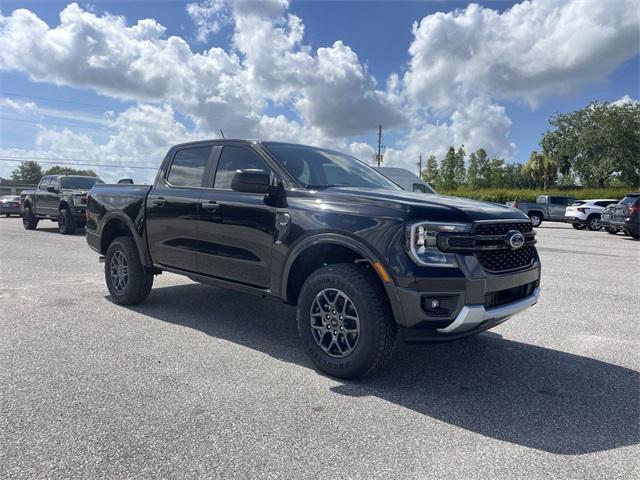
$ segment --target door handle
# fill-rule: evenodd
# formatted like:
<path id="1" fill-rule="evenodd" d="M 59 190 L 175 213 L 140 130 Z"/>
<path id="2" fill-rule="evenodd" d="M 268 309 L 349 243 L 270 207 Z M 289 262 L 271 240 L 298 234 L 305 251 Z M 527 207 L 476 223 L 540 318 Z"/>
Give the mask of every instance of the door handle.
<path id="1" fill-rule="evenodd" d="M 202 202 L 201 205 L 204 209 L 211 211 L 214 211 L 218 209 L 219 208 L 219 204 L 214 201 L 211 201 L 207 202 Z"/>
<path id="2" fill-rule="evenodd" d="M 166 204 L 167 200 L 162 197 L 160 197 L 156 199 L 153 199 L 151 203 L 155 206 L 162 207 Z"/>

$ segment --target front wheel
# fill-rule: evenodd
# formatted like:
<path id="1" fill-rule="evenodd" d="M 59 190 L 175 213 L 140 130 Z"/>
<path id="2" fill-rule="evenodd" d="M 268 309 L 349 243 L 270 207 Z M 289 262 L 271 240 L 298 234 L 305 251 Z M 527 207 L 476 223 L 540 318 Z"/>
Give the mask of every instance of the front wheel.
<path id="1" fill-rule="evenodd" d="M 536 213 L 533 213 L 529 215 L 529 217 L 530 219 L 533 227 L 539 227 L 541 224 L 543 219 L 542 218 L 540 214 Z"/>
<path id="2" fill-rule="evenodd" d="M 71 234 L 75 232 L 75 225 L 73 217 L 71 213 L 68 209 L 60 209 L 58 217 L 58 228 L 59 232 L 65 235 Z"/>
<path id="3" fill-rule="evenodd" d="M 108 248 L 105 260 L 105 277 L 108 289 L 112 298 L 117 304 L 130 305 L 139 303 L 148 297 L 153 285 L 153 272 L 142 265 L 135 242 L 131 237 L 123 236 L 115 239 Z"/>
<path id="4" fill-rule="evenodd" d="M 26 230 L 33 230 L 37 227 L 39 219 L 33 214 L 32 207 L 28 206 L 23 209 L 22 216 L 23 225 Z"/>
<path id="5" fill-rule="evenodd" d="M 362 265 L 352 264 L 338 264 L 324 267 L 314 272 L 303 285 L 298 302 L 297 317 L 299 334 L 306 350 L 315 366 L 331 376 L 347 379 L 362 376 L 383 365 L 391 354 L 396 336 L 397 330 L 391 309 L 384 290 L 374 273 Z"/>

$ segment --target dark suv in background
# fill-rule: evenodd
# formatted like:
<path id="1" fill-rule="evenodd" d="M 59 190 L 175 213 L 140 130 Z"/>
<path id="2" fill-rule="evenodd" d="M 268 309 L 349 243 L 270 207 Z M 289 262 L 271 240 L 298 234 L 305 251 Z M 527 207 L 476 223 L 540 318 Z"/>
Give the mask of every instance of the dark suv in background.
<path id="1" fill-rule="evenodd" d="M 630 193 L 623 198 L 615 207 L 613 211 L 613 215 L 610 221 L 611 227 L 622 229 L 634 238 L 636 239 L 640 239 L 640 193 Z"/>

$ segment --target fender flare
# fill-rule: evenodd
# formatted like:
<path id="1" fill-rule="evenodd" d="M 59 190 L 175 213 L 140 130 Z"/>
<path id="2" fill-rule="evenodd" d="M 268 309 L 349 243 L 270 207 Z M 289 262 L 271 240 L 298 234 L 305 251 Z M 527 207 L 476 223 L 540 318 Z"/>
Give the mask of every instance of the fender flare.
<path id="1" fill-rule="evenodd" d="M 102 218 L 100 229 L 98 235 L 100 239 L 100 243 L 102 243 L 102 239 L 105 228 L 113 221 L 122 221 L 127 226 L 136 245 L 141 261 L 144 266 L 151 267 L 152 263 L 150 256 L 146 247 L 146 242 L 143 236 L 136 228 L 132 220 L 128 216 L 121 212 L 117 211 L 109 212 Z M 106 255 L 106 251 L 101 253 Z"/>
<path id="2" fill-rule="evenodd" d="M 331 244 L 343 246 L 354 250 L 372 265 L 377 261 L 383 263 L 379 255 L 376 254 L 372 248 L 362 242 L 342 233 L 328 232 L 323 232 L 306 237 L 301 240 L 291 248 L 289 253 L 284 262 L 281 275 L 280 292 L 285 298 L 288 287 L 288 282 L 292 267 L 299 256 L 309 248 L 319 244 Z M 388 272 L 390 270 L 385 267 Z"/>

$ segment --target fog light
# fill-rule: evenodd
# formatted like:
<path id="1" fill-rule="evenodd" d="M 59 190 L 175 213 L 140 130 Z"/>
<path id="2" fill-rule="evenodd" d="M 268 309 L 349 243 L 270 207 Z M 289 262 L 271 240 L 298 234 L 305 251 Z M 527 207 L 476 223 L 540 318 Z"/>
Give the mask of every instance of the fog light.
<path id="1" fill-rule="evenodd" d="M 432 309 L 436 309 L 440 307 L 440 301 L 437 299 L 433 299 L 431 302 L 431 307 Z"/>

